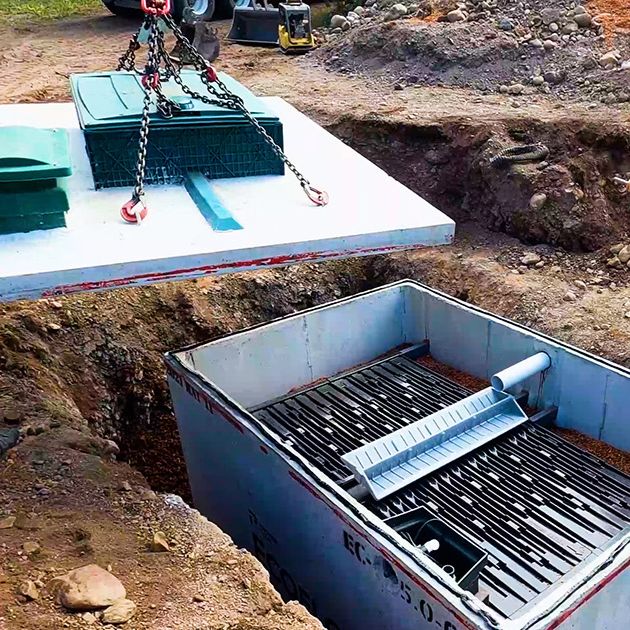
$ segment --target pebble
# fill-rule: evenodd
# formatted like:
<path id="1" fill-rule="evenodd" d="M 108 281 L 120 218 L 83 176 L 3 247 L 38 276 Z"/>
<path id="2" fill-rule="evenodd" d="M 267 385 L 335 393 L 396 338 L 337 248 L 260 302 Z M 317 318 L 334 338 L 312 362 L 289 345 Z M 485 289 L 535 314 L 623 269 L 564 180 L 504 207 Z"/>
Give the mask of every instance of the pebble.
<path id="1" fill-rule="evenodd" d="M 364 6 L 369 8 L 370 7 L 374 6 L 377 2 L 377 0 L 365 0 L 364 5 Z"/>
<path id="2" fill-rule="evenodd" d="M 353 11 L 358 17 L 362 17 L 365 12 L 365 8 L 361 6 L 357 6 Z"/>
<path id="3" fill-rule="evenodd" d="M 551 22 L 548 27 L 549 29 L 552 33 L 556 33 L 559 29 L 559 27 L 557 23 L 555 22 Z"/>
<path id="4" fill-rule="evenodd" d="M 120 483 L 118 487 L 118 490 L 122 492 L 131 492 L 132 488 L 129 482 L 125 480 Z"/>
<path id="5" fill-rule="evenodd" d="M 534 252 L 531 252 L 524 255 L 520 260 L 521 264 L 525 266 L 531 266 L 536 264 L 541 261 L 541 256 Z"/>
<path id="6" fill-rule="evenodd" d="M 559 71 L 549 71 L 544 73 L 543 77 L 545 81 L 551 84 L 557 85 L 563 82 L 565 77 L 563 73 Z"/>
<path id="7" fill-rule="evenodd" d="M 26 580 L 20 584 L 19 590 L 20 594 L 27 598 L 29 600 L 35 600 L 39 598 L 39 592 L 36 586 L 32 580 Z"/>
<path id="8" fill-rule="evenodd" d="M 0 519 L 0 530 L 3 529 L 8 529 L 13 527 L 17 518 L 14 516 L 9 516 L 4 518 Z"/>
<path id="9" fill-rule="evenodd" d="M 395 20 L 400 18 L 407 14 L 407 7 L 403 4 L 396 4 L 391 7 L 386 16 L 385 20 Z"/>
<path id="10" fill-rule="evenodd" d="M 24 543 L 23 543 L 22 547 L 25 553 L 30 554 L 28 555 L 33 554 L 39 552 L 41 548 L 39 544 L 36 542 L 32 541 L 28 541 Z"/>
<path id="11" fill-rule="evenodd" d="M 573 19 L 574 21 L 579 27 L 586 28 L 590 26 L 592 22 L 592 17 L 587 13 L 586 12 L 579 14 L 575 15 Z"/>
<path id="12" fill-rule="evenodd" d="M 533 83 L 535 86 L 539 86 L 543 84 L 544 82 L 544 78 L 541 76 L 536 76 L 534 77 L 533 78 Z"/>
<path id="13" fill-rule="evenodd" d="M 535 264 L 535 268 L 540 269 L 541 269 L 545 266 L 545 262 L 542 260 Z"/>
<path id="14" fill-rule="evenodd" d="M 344 24 L 348 22 L 348 21 L 344 16 L 337 14 L 331 18 L 331 20 L 330 25 L 332 29 L 341 28 L 342 28 Z"/>
<path id="15" fill-rule="evenodd" d="M 587 290 L 587 286 L 586 283 L 580 280 L 576 280 L 574 283 L 577 287 L 585 291 Z"/>
<path id="16" fill-rule="evenodd" d="M 154 552 L 166 552 L 170 551 L 170 547 L 168 542 L 164 533 L 159 531 L 154 534 L 153 539 L 151 545 L 151 550 Z"/>
<path id="17" fill-rule="evenodd" d="M 541 209 L 546 203 L 548 198 L 545 193 L 535 193 L 531 198 L 529 204 L 531 209 L 537 211 Z"/>
<path id="18" fill-rule="evenodd" d="M 630 245 L 628 245 L 621 249 L 617 255 L 617 256 L 619 260 L 622 264 L 627 264 L 630 259 Z"/>
<path id="19" fill-rule="evenodd" d="M 619 60 L 618 55 L 615 51 L 611 51 L 601 56 L 599 60 L 599 64 L 605 68 L 610 69 L 615 67 L 619 64 Z"/>
<path id="20" fill-rule="evenodd" d="M 534 47 L 537 48 L 541 49 L 544 48 L 544 44 L 543 43 L 540 39 L 536 38 L 530 41 L 529 44 Z"/>
<path id="21" fill-rule="evenodd" d="M 135 615 L 137 607 L 133 601 L 128 599 L 120 599 L 104 610 L 100 620 L 104 623 L 115 624 L 122 624 L 127 622 Z"/>
<path id="22" fill-rule="evenodd" d="M 569 291 L 564 295 L 563 300 L 569 302 L 574 302 L 578 300 L 577 296 L 574 292 L 570 291 Z"/>
<path id="23" fill-rule="evenodd" d="M 198 594 L 193 595 L 193 602 L 202 603 L 200 602 L 205 602 L 206 600 L 205 596 L 202 594 L 198 593 Z"/>
<path id="24" fill-rule="evenodd" d="M 448 21 L 453 23 L 456 22 L 465 21 L 466 17 L 465 13 L 460 9 L 456 9 L 449 12 L 447 16 Z"/>
<path id="25" fill-rule="evenodd" d="M 512 95 L 519 95 L 523 93 L 524 87 L 522 84 L 517 83 L 512 85 L 508 87 L 508 93 Z"/>
<path id="26" fill-rule="evenodd" d="M 554 41 L 550 39 L 546 39 L 543 43 L 545 50 L 551 50 L 556 49 L 557 45 Z"/>
<path id="27" fill-rule="evenodd" d="M 562 33 L 565 35 L 570 35 L 577 32 L 579 30 L 579 26 L 574 22 L 569 22 L 563 26 L 562 29 Z"/>
<path id="28" fill-rule="evenodd" d="M 613 245 L 609 250 L 611 254 L 616 255 L 623 249 L 624 249 L 625 245 L 624 243 L 620 243 Z"/>

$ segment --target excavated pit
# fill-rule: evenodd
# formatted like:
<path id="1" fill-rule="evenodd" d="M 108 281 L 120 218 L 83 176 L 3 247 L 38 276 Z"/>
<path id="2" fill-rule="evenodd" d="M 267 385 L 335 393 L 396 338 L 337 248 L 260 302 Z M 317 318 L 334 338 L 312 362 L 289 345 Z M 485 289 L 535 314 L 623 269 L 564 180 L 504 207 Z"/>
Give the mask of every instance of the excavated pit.
<path id="1" fill-rule="evenodd" d="M 544 243 L 576 252 L 591 252 L 621 240 L 630 230 L 630 215 L 627 210 L 630 197 L 613 182 L 615 175 L 628 173 L 630 169 L 630 132 L 620 124 L 611 123 L 606 125 L 578 117 L 551 122 L 528 117 L 518 117 L 497 122 L 465 119 L 439 124 L 400 124 L 377 119 L 357 119 L 348 115 L 329 127 L 334 134 L 460 223 L 470 221 L 494 231 L 505 233 L 529 244 Z M 539 143 L 549 149 L 549 156 L 542 161 L 497 168 L 491 164 L 491 159 L 508 147 Z"/>

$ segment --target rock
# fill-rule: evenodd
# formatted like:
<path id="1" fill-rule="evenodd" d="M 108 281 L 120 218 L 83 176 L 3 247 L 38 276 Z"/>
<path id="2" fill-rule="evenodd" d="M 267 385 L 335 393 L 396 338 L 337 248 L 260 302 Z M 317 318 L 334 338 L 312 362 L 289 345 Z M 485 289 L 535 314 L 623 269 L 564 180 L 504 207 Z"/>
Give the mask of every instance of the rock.
<path id="1" fill-rule="evenodd" d="M 559 8 L 554 8 L 550 7 L 542 10 L 541 13 L 541 17 L 543 24 L 548 25 L 554 22 L 558 22 L 561 17 L 561 12 Z"/>
<path id="2" fill-rule="evenodd" d="M 519 95 L 523 93 L 524 87 L 522 84 L 517 83 L 512 85 L 508 87 L 508 94 L 515 95 Z"/>
<path id="3" fill-rule="evenodd" d="M 587 284 L 580 280 L 576 280 L 574 283 L 576 286 L 582 290 L 586 291 L 587 289 Z"/>
<path id="4" fill-rule="evenodd" d="M 627 264 L 630 259 L 630 245 L 628 245 L 618 252 L 617 256 L 619 260 L 622 264 Z"/>
<path id="5" fill-rule="evenodd" d="M 587 12 L 585 8 L 583 6 L 579 5 L 575 7 L 575 8 L 573 11 L 574 15 L 584 14 Z"/>
<path id="6" fill-rule="evenodd" d="M 112 574 L 95 564 L 91 564 L 76 569 L 62 576 L 52 579 L 49 584 L 49 589 L 56 594 L 58 601 L 65 607 L 72 610 L 89 610 L 109 606 L 126 597 L 126 591 L 122 583 Z"/>
<path id="7" fill-rule="evenodd" d="M 407 14 L 407 7 L 402 4 L 396 4 L 391 7 L 386 16 L 385 20 L 396 20 L 402 17 Z"/>
<path id="8" fill-rule="evenodd" d="M 552 33 L 556 33 L 559 29 L 559 27 L 557 23 L 555 22 L 551 22 L 548 27 L 549 29 Z"/>
<path id="9" fill-rule="evenodd" d="M 95 615 L 89 612 L 81 614 L 81 618 L 88 623 L 95 623 L 99 620 L 98 619 Z"/>
<path id="10" fill-rule="evenodd" d="M 12 528 L 15 524 L 16 518 L 15 516 L 9 516 L 4 518 L 0 519 L 0 530 Z"/>
<path id="11" fill-rule="evenodd" d="M 561 83 L 565 80 L 565 75 L 560 71 L 549 71 L 544 73 L 543 77 L 546 82 L 556 85 Z"/>
<path id="12" fill-rule="evenodd" d="M 509 90 L 509 87 L 506 85 L 501 85 L 499 88 L 499 92 L 503 94 L 507 94 Z"/>
<path id="13" fill-rule="evenodd" d="M 37 542 L 31 541 L 26 541 L 22 546 L 23 549 L 25 553 L 29 554 L 34 554 L 40 551 L 40 546 Z"/>
<path id="14" fill-rule="evenodd" d="M 600 57 L 599 62 L 600 65 L 607 69 L 615 68 L 619 63 L 619 57 L 617 51 L 611 51 L 606 53 Z"/>
<path id="15" fill-rule="evenodd" d="M 54 332 L 58 331 L 62 329 L 62 326 L 56 323 L 52 322 L 51 322 L 47 324 L 47 329 Z"/>
<path id="16" fill-rule="evenodd" d="M 550 39 L 546 39 L 543 43 L 545 50 L 551 50 L 556 49 L 557 45 L 554 41 Z"/>
<path id="17" fill-rule="evenodd" d="M 574 302 L 578 300 L 577 295 L 573 292 L 569 291 L 564 295 L 563 300 L 569 302 Z"/>
<path id="18" fill-rule="evenodd" d="M 540 76 L 535 76 L 532 81 L 535 86 L 539 86 L 543 84 L 544 82 L 544 77 Z"/>
<path id="19" fill-rule="evenodd" d="M 124 480 L 119 484 L 118 489 L 121 492 L 131 492 L 132 490 L 131 484 L 128 481 Z"/>
<path id="20" fill-rule="evenodd" d="M 455 9 L 446 14 L 447 20 L 452 23 L 456 22 L 465 21 L 466 19 L 466 14 L 460 9 Z"/>
<path id="21" fill-rule="evenodd" d="M 626 60 L 622 62 L 621 67 L 622 70 L 630 70 L 630 60 Z"/>
<path id="22" fill-rule="evenodd" d="M 577 32 L 579 30 L 579 26 L 575 22 L 571 21 L 564 25 L 562 29 L 562 33 L 565 35 L 570 35 Z"/>
<path id="23" fill-rule="evenodd" d="M 542 260 L 540 261 L 534 265 L 535 268 L 540 269 L 544 267 L 545 266 L 545 262 Z"/>
<path id="24" fill-rule="evenodd" d="M 358 17 L 362 17 L 365 12 L 365 8 L 361 6 L 357 6 L 353 11 Z"/>
<path id="25" fill-rule="evenodd" d="M 39 592 L 36 586 L 32 580 L 26 580 L 20 584 L 19 590 L 20 594 L 27 598 L 29 600 L 35 600 L 39 598 Z"/>
<path id="26" fill-rule="evenodd" d="M 360 16 L 354 11 L 349 11 L 347 14 L 346 18 L 352 23 L 354 23 L 360 21 Z"/>
<path id="27" fill-rule="evenodd" d="M 346 20 L 342 25 L 341 30 L 345 32 L 346 31 L 347 31 L 351 28 L 351 24 L 350 21 Z"/>
<path id="28" fill-rule="evenodd" d="M 100 620 L 104 623 L 115 624 L 123 624 L 130 620 L 135 614 L 137 607 L 133 601 L 128 599 L 120 599 L 104 610 Z"/>
<path id="29" fill-rule="evenodd" d="M 529 41 L 529 44 L 533 47 L 541 49 L 545 47 L 543 43 L 540 39 L 536 38 Z"/>
<path id="30" fill-rule="evenodd" d="M 19 429 L 13 427 L 9 428 L 0 429 L 0 456 L 1 456 L 17 444 L 20 436 L 20 432 Z"/>
<path id="31" fill-rule="evenodd" d="M 2 418 L 6 424 L 14 425 L 19 423 L 21 415 L 16 409 L 10 409 L 2 411 Z"/>
<path id="32" fill-rule="evenodd" d="M 513 31 L 514 29 L 514 23 L 510 20 L 506 18 L 501 18 L 498 23 L 498 26 L 500 30 L 507 31 Z"/>
<path id="33" fill-rule="evenodd" d="M 369 8 L 370 7 L 374 6 L 377 2 L 377 0 L 365 0 L 364 6 Z"/>
<path id="34" fill-rule="evenodd" d="M 120 448 L 115 441 L 108 439 L 104 439 L 101 448 L 101 452 L 103 456 L 112 455 L 117 456 L 120 452 Z"/>
<path id="35" fill-rule="evenodd" d="M 344 16 L 337 14 L 336 13 L 331 19 L 330 25 L 331 29 L 340 28 L 344 27 L 343 26 L 347 21 L 347 20 Z"/>
<path id="36" fill-rule="evenodd" d="M 612 257 L 606 261 L 606 266 L 612 268 L 618 268 L 622 266 L 621 262 L 617 256 Z"/>
<path id="37" fill-rule="evenodd" d="M 531 252 L 526 254 L 522 257 L 520 261 L 522 265 L 527 266 L 531 266 L 536 264 L 541 261 L 541 256 L 533 252 Z"/>
<path id="38" fill-rule="evenodd" d="M 544 193 L 535 193 L 531 198 L 529 204 L 531 209 L 537 211 L 543 207 L 547 201 L 547 195 Z"/>
<path id="39" fill-rule="evenodd" d="M 159 531 L 154 534 L 152 543 L 151 544 L 151 551 L 156 552 L 166 552 L 170 551 L 169 544 L 164 533 Z"/>
<path id="40" fill-rule="evenodd" d="M 202 594 L 198 593 L 193 596 L 193 601 L 198 603 L 205 602 L 206 600 L 205 596 Z"/>
<path id="41" fill-rule="evenodd" d="M 574 21 L 579 27 L 586 28 L 590 26 L 592 22 L 592 18 L 587 12 L 575 15 L 573 19 Z"/>

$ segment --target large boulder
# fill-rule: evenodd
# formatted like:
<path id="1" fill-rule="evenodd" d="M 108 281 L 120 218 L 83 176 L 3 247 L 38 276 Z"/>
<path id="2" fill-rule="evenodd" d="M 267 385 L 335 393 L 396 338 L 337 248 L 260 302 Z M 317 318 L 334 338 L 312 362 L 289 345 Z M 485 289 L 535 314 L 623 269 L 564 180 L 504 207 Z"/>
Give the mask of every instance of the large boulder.
<path id="1" fill-rule="evenodd" d="M 49 585 L 49 589 L 56 593 L 58 601 L 65 607 L 72 610 L 90 610 L 109 606 L 126 597 L 126 591 L 122 583 L 113 575 L 97 565 L 92 564 L 74 570 L 60 577 L 52 579 Z"/>

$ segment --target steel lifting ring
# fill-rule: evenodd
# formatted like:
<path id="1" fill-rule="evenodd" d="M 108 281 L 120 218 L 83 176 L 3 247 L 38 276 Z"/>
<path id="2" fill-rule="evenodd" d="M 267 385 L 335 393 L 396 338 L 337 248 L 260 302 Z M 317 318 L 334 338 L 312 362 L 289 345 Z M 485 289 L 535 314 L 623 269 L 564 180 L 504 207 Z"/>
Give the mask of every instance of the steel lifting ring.
<path id="1" fill-rule="evenodd" d="M 172 0 L 141 0 L 141 7 L 144 12 L 151 15 L 160 16 L 167 15 L 171 13 L 172 5 Z M 160 9 L 156 6 L 158 2 L 162 5 Z"/>
<path id="2" fill-rule="evenodd" d="M 315 188 L 309 184 L 302 184 L 302 188 L 310 200 L 318 206 L 322 207 L 327 205 L 329 202 L 329 196 L 326 191 L 322 191 Z"/>
<path id="3" fill-rule="evenodd" d="M 146 217 L 148 213 L 148 209 L 141 198 L 133 198 L 121 207 L 121 215 L 124 220 L 130 223 L 135 223 L 140 224 Z M 142 205 L 142 209 L 138 211 L 133 209 L 140 203 Z"/>
<path id="4" fill-rule="evenodd" d="M 142 76 L 142 84 L 145 89 L 148 87 L 155 89 L 157 88 L 160 82 L 160 77 L 158 72 L 151 74 L 146 74 Z"/>
<path id="5" fill-rule="evenodd" d="M 205 75 L 208 81 L 210 82 L 214 82 L 217 80 L 218 76 L 216 69 L 212 66 L 208 66 L 206 70 L 205 71 Z"/>

